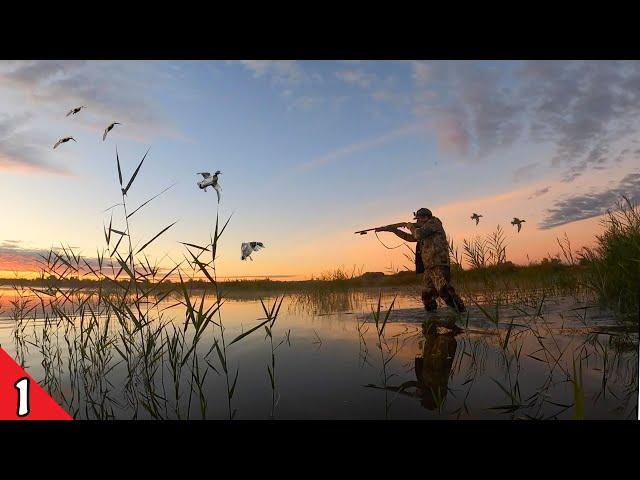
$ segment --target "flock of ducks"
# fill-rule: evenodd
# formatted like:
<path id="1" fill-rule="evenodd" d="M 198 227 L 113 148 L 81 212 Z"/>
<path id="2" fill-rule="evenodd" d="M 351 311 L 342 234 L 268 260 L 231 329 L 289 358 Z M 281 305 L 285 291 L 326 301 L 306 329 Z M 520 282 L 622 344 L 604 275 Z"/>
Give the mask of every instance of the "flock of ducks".
<path id="1" fill-rule="evenodd" d="M 200 172 L 196 175 L 202 175 L 203 179 L 197 183 L 198 187 L 206 192 L 208 187 L 212 187 L 216 191 L 218 203 L 220 203 L 221 195 L 221 187 L 218 180 L 218 177 L 222 172 L 218 170 L 212 175 L 208 172 Z M 252 241 L 254 242 L 243 242 L 241 245 L 241 260 L 246 260 L 247 258 L 253 261 L 251 254 L 255 251 L 265 248 L 264 244 L 261 242 Z M 71 135 L 60 139 L 54 144 L 53 149 L 55 149 L 62 144 L 71 141 L 77 142 Z M 105 141 L 109 132 L 117 125 L 122 125 L 118 122 L 113 122 L 105 128 L 102 139 Z M 83 105 L 71 109 L 67 112 L 66 117 L 73 116 L 79 113 L 83 109 L 87 107 Z"/>
<path id="2" fill-rule="evenodd" d="M 526 220 L 522 220 L 516 217 L 514 217 L 512 221 L 510 223 L 515 226 L 517 226 L 518 232 L 519 233 L 520 232 L 522 227 L 522 223 L 526 223 Z M 483 215 L 475 213 L 474 212 L 470 218 L 476 222 L 476 225 L 478 225 L 480 218 L 484 216 Z"/>
<path id="3" fill-rule="evenodd" d="M 195 175 L 203 175 L 203 180 L 197 183 L 200 189 L 204 189 L 205 193 L 208 187 L 212 187 L 217 193 L 218 203 L 220 202 L 221 196 L 221 187 L 218 181 L 218 177 L 222 172 L 218 170 L 213 176 L 208 172 L 200 172 Z"/>
<path id="4" fill-rule="evenodd" d="M 218 203 L 220 203 L 221 195 L 221 186 L 218 177 L 222 172 L 218 170 L 212 175 L 208 172 L 199 172 L 195 175 L 202 175 L 203 179 L 196 183 L 198 187 L 206 192 L 208 187 L 212 187 L 216 191 Z M 253 261 L 251 254 L 255 251 L 265 248 L 264 243 L 254 241 L 252 242 L 243 242 L 241 245 L 241 260 L 245 260 L 248 258 Z M 77 142 L 71 135 L 60 139 L 54 144 L 53 149 L 55 149 L 62 144 L 72 140 Z M 103 141 L 105 141 L 108 134 L 116 125 L 120 125 L 120 122 L 113 122 L 105 128 L 103 135 Z M 526 221 L 514 217 L 510 224 L 517 226 L 518 234 L 521 230 L 522 226 Z M 70 109 L 65 117 L 74 116 L 87 106 L 83 106 L 85 105 Z M 470 218 L 475 221 L 478 226 L 480 218 L 484 216 L 474 212 Z"/>
<path id="5" fill-rule="evenodd" d="M 56 149 L 60 145 L 67 142 L 72 140 L 77 143 L 74 137 L 68 136 L 59 139 L 54 145 L 52 149 Z M 66 117 L 73 116 L 79 113 L 83 109 L 87 107 L 85 105 L 73 108 L 66 113 Z M 105 141 L 108 133 L 113 129 L 115 125 L 120 125 L 120 122 L 114 122 L 109 125 L 105 128 L 103 135 L 103 141 Z"/>
<path id="6" fill-rule="evenodd" d="M 208 187 L 212 187 L 216 191 L 218 203 L 220 203 L 221 195 L 221 186 L 218 177 L 223 172 L 217 170 L 212 176 L 210 172 L 199 172 L 195 175 L 202 175 L 203 179 L 196 183 L 198 187 L 206 192 Z M 255 251 L 265 248 L 264 244 L 261 242 L 254 241 L 252 242 L 243 242 L 241 245 L 241 260 L 244 261 L 248 258 L 253 261 L 251 254 Z"/>

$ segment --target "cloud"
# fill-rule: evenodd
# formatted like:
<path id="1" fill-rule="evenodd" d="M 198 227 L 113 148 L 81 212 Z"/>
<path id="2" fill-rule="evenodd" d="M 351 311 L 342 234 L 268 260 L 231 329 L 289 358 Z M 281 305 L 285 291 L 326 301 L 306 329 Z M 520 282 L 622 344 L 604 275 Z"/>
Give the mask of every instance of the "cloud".
<path id="1" fill-rule="evenodd" d="M 542 188 L 537 190 L 527 198 L 530 200 L 541 196 L 549 192 L 550 191 L 550 187 L 547 186 L 547 187 Z"/>
<path id="2" fill-rule="evenodd" d="M 312 96 L 301 96 L 294 99 L 292 103 L 290 104 L 290 108 L 298 109 L 307 111 L 312 109 L 324 103 L 324 99 L 320 97 Z"/>
<path id="3" fill-rule="evenodd" d="M 418 90 L 413 94 L 413 109 L 416 116 L 431 120 L 433 134 L 443 148 L 466 158 L 481 159 L 511 145 L 525 137 L 534 142 L 549 143 L 553 148 L 552 167 L 565 169 L 564 182 L 571 182 L 589 169 L 601 169 L 617 158 L 611 156 L 614 143 L 637 130 L 640 125 L 640 61 L 595 61 L 451 62 L 439 61 L 435 62 L 411 62 L 412 77 Z"/>
<path id="4" fill-rule="evenodd" d="M 412 65 L 414 75 L 426 82 L 428 89 L 415 93 L 414 113 L 419 117 L 430 119 L 433 125 L 432 129 L 436 137 L 447 150 L 456 152 L 463 157 L 481 158 L 500 148 L 509 146 L 518 139 L 524 128 L 523 102 L 509 85 L 503 69 L 492 68 L 489 64 L 478 62 L 431 62 Z M 445 129 L 447 141 L 443 143 L 442 122 L 449 127 Z"/>
<path id="5" fill-rule="evenodd" d="M 20 245 L 23 242 L 5 241 L 0 244 L 0 270 L 22 272 L 37 272 L 41 270 L 41 263 L 43 260 L 40 255 L 47 256 L 49 251 L 42 249 L 35 249 L 25 248 Z"/>
<path id="6" fill-rule="evenodd" d="M 28 134 L 21 132 L 32 116 L 28 113 L 14 116 L 0 116 L 0 170 L 23 172 L 40 171 L 57 174 L 69 174 L 68 168 L 47 161 L 52 145 L 45 144 L 48 140 L 37 134 Z"/>
<path id="7" fill-rule="evenodd" d="M 590 167 L 597 169 L 602 169 L 606 163 L 610 160 L 609 151 L 609 145 L 602 141 L 601 141 L 591 149 L 585 157 L 574 163 L 564 175 L 562 179 L 563 182 L 567 183 L 571 182 L 580 176 Z"/>
<path id="8" fill-rule="evenodd" d="M 447 112 L 432 128 L 439 147 L 442 151 L 449 152 L 463 156 L 468 152 L 469 144 L 471 140 L 466 126 L 454 112 Z"/>
<path id="9" fill-rule="evenodd" d="M 421 124 L 409 124 L 372 138 L 351 144 L 337 149 L 329 153 L 313 159 L 307 162 L 298 165 L 295 170 L 301 172 L 305 172 L 322 166 L 331 162 L 358 152 L 367 150 L 374 147 L 394 141 L 402 137 L 418 133 L 424 130 L 425 126 Z"/>
<path id="10" fill-rule="evenodd" d="M 372 85 L 376 77 L 373 74 L 367 73 L 361 70 L 355 70 L 347 70 L 336 72 L 336 77 L 346 83 L 364 88 L 367 88 Z"/>
<path id="11" fill-rule="evenodd" d="M 420 62 L 412 62 L 412 77 L 414 81 L 417 85 L 423 86 L 427 84 L 431 77 L 431 68 L 426 63 Z"/>
<path id="12" fill-rule="evenodd" d="M 7 91 L 21 92 L 27 100 L 24 105 L 37 107 L 37 118 L 54 117 L 61 120 L 70 108 L 84 104 L 88 107 L 75 121 L 99 132 L 112 121 L 118 121 L 128 126 L 120 133 L 141 141 L 148 141 L 143 138 L 157 135 L 181 139 L 185 139 L 175 128 L 172 122 L 151 98 L 152 91 L 172 76 L 171 69 L 156 62 L 66 61 L 41 61 L 0 62 L 0 87 L 5 87 Z"/>
<path id="13" fill-rule="evenodd" d="M 383 103 L 388 103 L 394 106 L 399 108 L 403 108 L 412 105 L 412 100 L 411 95 L 406 92 L 400 92 L 394 91 L 388 88 L 382 88 L 376 90 L 372 92 L 371 96 L 375 101 Z M 420 107 L 414 107 L 417 109 Z"/>
<path id="14" fill-rule="evenodd" d="M 556 202 L 553 208 L 547 210 L 547 214 L 539 226 L 540 229 L 544 230 L 577 221 L 595 217 L 605 214 L 608 210 L 614 208 L 624 195 L 634 202 L 640 202 L 640 173 L 630 173 L 621 180 L 618 185 L 612 188 L 599 192 L 576 195 Z"/>
<path id="15" fill-rule="evenodd" d="M 5 240 L 0 243 L 0 271 L 23 272 L 41 272 L 45 263 L 45 259 L 49 257 L 50 249 L 34 248 L 30 248 L 23 246 L 21 241 Z M 99 266 L 98 259 L 91 257 L 83 257 L 95 271 Z M 90 272 L 85 263 L 81 261 L 80 275 Z M 63 250 L 60 248 L 51 249 L 57 252 L 64 257 Z M 60 274 L 64 269 L 64 265 L 59 262 L 62 267 Z M 55 259 L 55 256 L 51 255 L 52 263 Z M 74 249 L 74 253 L 77 255 L 78 251 Z M 89 274 L 86 278 L 93 278 Z M 70 247 L 65 247 L 68 252 Z"/>
<path id="16" fill-rule="evenodd" d="M 538 162 L 532 162 L 518 168 L 513 172 L 513 177 L 515 183 L 521 180 L 529 177 L 532 173 L 538 166 Z"/>
<path id="17" fill-rule="evenodd" d="M 286 60 L 243 60 L 239 62 L 247 69 L 251 71 L 256 78 L 265 77 L 269 78 L 274 84 L 289 85 L 301 83 L 306 77 L 301 67 L 296 61 Z"/>

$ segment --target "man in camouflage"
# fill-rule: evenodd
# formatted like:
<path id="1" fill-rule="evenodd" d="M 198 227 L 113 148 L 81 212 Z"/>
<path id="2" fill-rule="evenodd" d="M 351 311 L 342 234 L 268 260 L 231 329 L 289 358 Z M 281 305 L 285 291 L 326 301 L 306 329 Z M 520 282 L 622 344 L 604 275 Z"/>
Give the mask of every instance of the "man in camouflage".
<path id="1" fill-rule="evenodd" d="M 433 216 L 431 211 L 426 208 L 421 208 L 413 215 L 417 223 L 408 223 L 404 226 L 412 233 L 405 232 L 397 228 L 383 227 L 376 230 L 392 232 L 407 242 L 417 242 L 416 255 L 416 263 L 417 273 L 423 273 L 423 282 L 422 301 L 427 311 L 433 311 L 437 309 L 437 296 L 441 297 L 447 305 L 461 313 L 466 311 L 463 301 L 457 294 L 450 283 L 451 279 L 449 251 L 446 235 L 441 222 L 438 218 Z"/>

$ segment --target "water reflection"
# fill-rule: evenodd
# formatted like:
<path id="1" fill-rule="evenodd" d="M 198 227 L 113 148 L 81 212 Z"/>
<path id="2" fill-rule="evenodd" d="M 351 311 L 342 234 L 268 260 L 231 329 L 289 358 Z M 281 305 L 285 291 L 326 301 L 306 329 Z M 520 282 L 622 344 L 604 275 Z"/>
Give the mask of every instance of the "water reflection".
<path id="1" fill-rule="evenodd" d="M 427 335 L 423 342 L 422 356 L 415 359 L 415 370 L 417 381 L 417 391 L 421 399 L 422 406 L 430 410 L 441 407 L 446 399 L 448 388 L 448 383 L 457 347 L 457 342 L 454 336 L 450 334 L 443 335 Z"/>
<path id="2" fill-rule="evenodd" d="M 229 389 L 234 391 L 232 411 L 238 409 L 236 418 L 327 419 L 355 419 L 556 418 L 619 419 L 637 416 L 638 370 L 638 333 L 627 326 L 616 324 L 609 313 L 568 296 L 469 307 L 469 314 L 459 322 L 464 331 L 458 335 L 422 335 L 421 322 L 426 318 L 418 296 L 400 289 L 384 290 L 380 304 L 383 312 L 396 300 L 384 331 L 382 357 L 371 311 L 377 307 L 379 289 L 325 292 L 288 292 L 276 323 L 266 331 L 263 327 L 230 347 L 223 367 L 215 342 L 217 325 L 208 325 L 192 357 L 188 356 L 194 333 L 183 306 L 170 296 L 148 314 L 152 324 L 143 337 L 134 334 L 123 349 L 121 320 L 86 292 L 68 292 L 55 303 L 47 295 L 0 291 L 0 346 L 16 359 L 76 418 L 227 418 Z M 256 297 L 228 298 L 219 310 L 228 342 L 259 324 L 265 316 L 260 299 L 271 309 L 274 294 Z M 217 301 L 214 295 L 193 291 L 194 303 L 205 312 Z M 79 304 L 88 312 L 83 320 L 73 314 Z M 437 315 L 447 317 L 448 309 L 442 309 Z M 230 372 L 228 386 L 224 368 Z"/>
<path id="3" fill-rule="evenodd" d="M 445 403 L 449 389 L 448 385 L 457 348 L 457 341 L 454 335 L 449 333 L 440 335 L 436 334 L 427 334 L 420 342 L 422 353 L 414 358 L 414 371 L 416 380 L 407 381 L 397 386 L 381 387 L 387 390 L 394 391 L 406 396 L 419 399 L 421 405 L 428 410 L 440 410 Z M 367 385 L 373 388 L 381 388 L 374 385 Z"/>

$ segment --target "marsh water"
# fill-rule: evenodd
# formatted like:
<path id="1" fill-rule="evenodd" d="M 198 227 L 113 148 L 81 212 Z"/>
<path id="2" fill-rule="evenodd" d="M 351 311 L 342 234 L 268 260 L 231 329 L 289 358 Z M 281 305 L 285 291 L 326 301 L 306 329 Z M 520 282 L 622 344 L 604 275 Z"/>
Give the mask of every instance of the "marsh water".
<path id="1" fill-rule="evenodd" d="M 228 383 L 213 342 L 214 328 L 207 329 L 197 350 L 196 375 L 191 361 L 182 369 L 178 392 L 164 359 L 151 375 L 156 406 L 152 408 L 131 392 L 148 388 L 141 379 L 131 381 L 117 349 L 117 334 L 96 357 L 93 352 L 80 354 L 69 343 L 69 324 L 81 321 L 71 316 L 48 323 L 42 317 L 46 313 L 27 292 L 20 293 L 20 303 L 35 306 L 18 322 L 13 314 L 18 294 L 10 289 L 0 289 L 0 345 L 75 418 L 151 419 L 156 418 L 226 419 L 232 409 L 237 419 L 637 419 L 638 395 L 638 327 L 620 325 L 608 311 L 600 309 L 590 298 L 537 296 L 498 303 L 492 300 L 469 302 L 468 313 L 456 320 L 463 331 L 453 336 L 440 328 L 437 335 L 423 335 L 422 321 L 432 318 L 447 319 L 454 314 L 442 305 L 437 314 L 427 317 L 414 291 L 400 288 L 381 291 L 374 289 L 286 294 L 272 331 L 273 346 L 263 327 L 227 347 L 227 365 L 234 385 L 232 399 L 228 402 Z M 259 324 L 265 317 L 261 301 L 268 307 L 275 301 L 276 293 L 259 295 L 229 296 L 219 310 L 227 341 Z M 185 324 L 185 307 L 168 298 L 162 302 L 161 321 L 181 331 Z M 96 322 L 107 332 L 118 329 L 99 317 Z M 204 306 L 214 304 L 215 296 L 206 295 Z M 381 335 L 377 335 L 388 311 L 388 318 Z M 374 321 L 380 300 L 379 323 Z"/>

